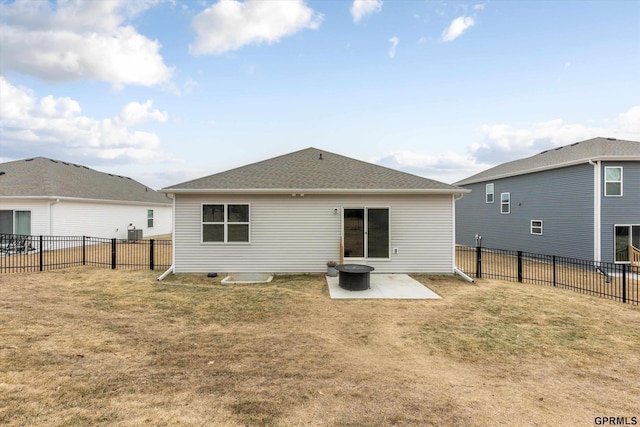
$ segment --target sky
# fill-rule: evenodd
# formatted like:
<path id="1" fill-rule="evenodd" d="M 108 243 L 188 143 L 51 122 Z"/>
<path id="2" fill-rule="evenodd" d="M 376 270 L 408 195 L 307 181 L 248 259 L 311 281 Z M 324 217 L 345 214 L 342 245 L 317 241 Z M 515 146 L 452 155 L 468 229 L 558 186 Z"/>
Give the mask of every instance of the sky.
<path id="1" fill-rule="evenodd" d="M 157 189 L 310 147 L 351 157 L 448 183 L 452 183 L 504 162 L 533 155 L 546 149 L 600 136 L 640 141 L 640 0 L 450 1 L 394 0 L 189 0 L 0 0 L 0 162 L 40 156 L 80 164 L 105 172 L 126 176 Z"/>

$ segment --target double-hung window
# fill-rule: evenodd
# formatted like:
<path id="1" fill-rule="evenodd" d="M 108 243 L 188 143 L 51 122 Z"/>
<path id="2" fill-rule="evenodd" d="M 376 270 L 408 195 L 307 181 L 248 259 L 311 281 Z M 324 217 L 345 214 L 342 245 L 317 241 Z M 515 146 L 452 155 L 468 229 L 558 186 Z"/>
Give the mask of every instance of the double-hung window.
<path id="1" fill-rule="evenodd" d="M 605 196 L 623 196 L 623 167 L 605 167 Z"/>
<path id="2" fill-rule="evenodd" d="M 500 209 L 501 214 L 509 214 L 510 212 L 510 193 L 508 192 L 504 192 L 506 193 L 501 193 L 501 211 Z"/>
<path id="3" fill-rule="evenodd" d="M 485 190 L 486 198 L 486 203 L 494 203 L 494 184 L 492 183 L 488 184 L 486 184 L 486 192 Z"/>
<path id="4" fill-rule="evenodd" d="M 543 221 L 541 220 L 531 220 L 531 229 L 530 233 L 534 235 L 542 235 L 543 233 Z"/>
<path id="5" fill-rule="evenodd" d="M 148 209 L 147 222 L 147 227 L 149 228 L 153 228 L 154 224 L 154 213 L 153 209 Z"/>
<path id="6" fill-rule="evenodd" d="M 217 243 L 248 243 L 250 234 L 250 208 L 249 204 L 202 204 L 202 242 L 206 243 L 210 242 Z"/>

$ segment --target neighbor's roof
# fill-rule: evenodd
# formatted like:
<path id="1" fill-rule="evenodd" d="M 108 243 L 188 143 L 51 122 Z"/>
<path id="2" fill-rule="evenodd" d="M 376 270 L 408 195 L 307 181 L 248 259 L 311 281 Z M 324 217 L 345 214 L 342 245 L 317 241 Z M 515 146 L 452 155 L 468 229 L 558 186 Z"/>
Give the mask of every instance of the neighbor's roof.
<path id="1" fill-rule="evenodd" d="M 499 165 L 455 183 L 457 185 L 465 185 L 480 182 L 564 167 L 599 160 L 615 160 L 640 161 L 640 142 L 598 137 L 592 139 L 546 150 L 540 153 L 530 157 L 509 162 Z"/>
<path id="2" fill-rule="evenodd" d="M 81 165 L 40 157 L 14 161 L 0 164 L 0 197 L 59 198 L 65 198 L 131 202 L 171 204 L 171 200 L 163 194 L 157 192 L 130 178 L 117 175 L 100 172 Z"/>
<path id="3" fill-rule="evenodd" d="M 314 148 L 308 148 L 299 151 L 233 169 L 198 179 L 167 187 L 161 190 L 168 193 L 179 192 L 224 192 L 305 193 L 378 192 L 407 192 L 459 194 L 467 192 L 467 190 L 451 185 L 373 164 Z"/>

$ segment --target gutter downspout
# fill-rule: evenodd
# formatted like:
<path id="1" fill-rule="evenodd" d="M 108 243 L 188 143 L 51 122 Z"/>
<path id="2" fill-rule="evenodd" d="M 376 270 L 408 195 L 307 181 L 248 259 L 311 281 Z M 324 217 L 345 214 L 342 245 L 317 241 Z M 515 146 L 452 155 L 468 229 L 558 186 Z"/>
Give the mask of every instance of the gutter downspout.
<path id="1" fill-rule="evenodd" d="M 167 197 L 172 198 L 172 264 L 170 270 L 174 271 L 176 260 L 176 198 L 175 193 L 167 193 Z"/>
<path id="2" fill-rule="evenodd" d="M 48 207 L 48 217 L 49 221 L 48 228 L 48 235 L 52 236 L 54 234 L 53 231 L 53 224 L 52 209 L 53 205 L 59 203 L 61 199 L 57 198 L 49 202 Z"/>
<path id="3" fill-rule="evenodd" d="M 593 195 L 594 203 L 594 215 L 593 219 L 594 223 L 594 235 L 593 239 L 594 249 L 594 261 L 599 263 L 601 260 L 601 205 L 602 183 L 602 175 L 601 162 L 597 161 L 589 160 L 590 165 L 594 166 L 594 191 Z"/>
<path id="4" fill-rule="evenodd" d="M 453 194 L 452 197 L 452 256 L 452 260 L 453 272 L 455 273 L 457 268 L 456 265 L 456 201 L 461 200 L 464 194 Z"/>
<path id="5" fill-rule="evenodd" d="M 452 256 L 453 274 L 460 274 L 467 280 L 474 281 L 470 277 L 463 273 L 456 265 L 456 202 L 460 200 L 464 197 L 464 193 L 457 194 L 453 194 L 452 197 L 452 243 L 453 241 L 452 250 Z"/>
<path id="6" fill-rule="evenodd" d="M 162 280 L 172 272 L 173 272 L 174 268 L 174 267 L 173 263 L 169 268 L 169 269 L 164 272 L 161 276 L 159 276 L 157 280 L 160 281 Z"/>
<path id="7" fill-rule="evenodd" d="M 469 276 L 457 267 L 454 267 L 454 273 L 457 274 L 466 280 L 472 283 L 475 283 L 474 279 Z"/>

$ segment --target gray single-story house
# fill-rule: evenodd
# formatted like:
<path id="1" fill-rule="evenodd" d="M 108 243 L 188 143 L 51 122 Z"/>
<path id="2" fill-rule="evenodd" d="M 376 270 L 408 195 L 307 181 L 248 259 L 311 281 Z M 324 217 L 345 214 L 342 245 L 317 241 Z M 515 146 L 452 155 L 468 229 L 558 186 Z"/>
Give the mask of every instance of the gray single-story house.
<path id="1" fill-rule="evenodd" d="M 41 157 L 34 157 L 0 164 L 0 234 L 75 236 L 84 236 L 127 239 L 129 227 L 142 231 L 142 237 L 164 235 L 172 233 L 172 201 L 164 194 L 159 193 L 128 177 L 97 171 L 82 165 Z"/>
<path id="2" fill-rule="evenodd" d="M 456 205 L 456 243 L 475 247 L 477 236 L 482 236 L 481 245 L 490 248 L 522 251 L 604 262 L 629 263 L 631 245 L 640 248 L 640 142 L 599 137 L 547 150 L 533 156 L 502 164 L 455 183 L 473 191 Z"/>
<path id="3" fill-rule="evenodd" d="M 326 271 L 326 261 L 341 261 L 371 265 L 379 272 L 399 272 L 454 273 L 455 200 L 469 190 L 339 155 L 315 148 L 302 150 L 161 189 L 174 199 L 174 273 L 226 272 L 310 273 Z"/>

